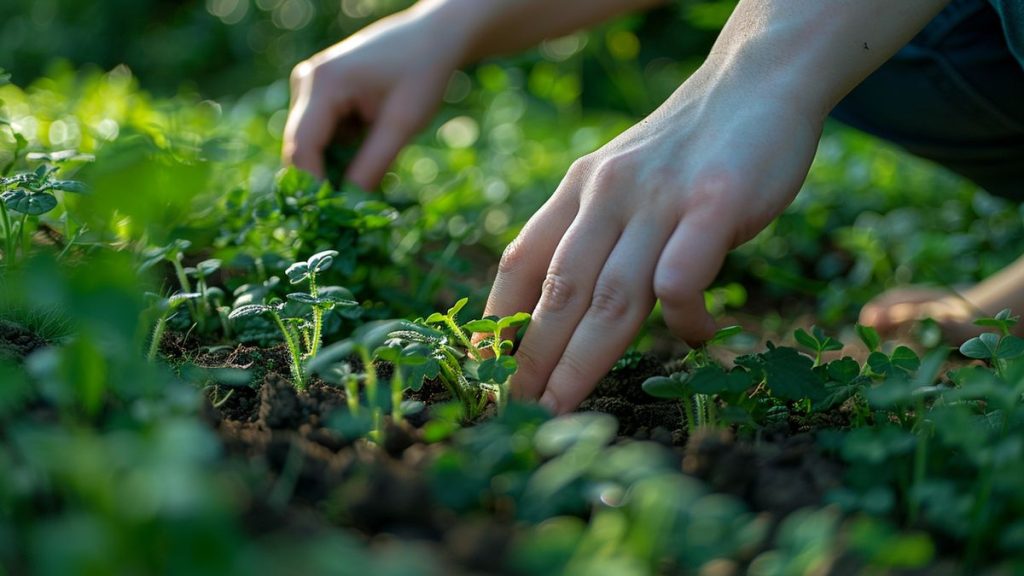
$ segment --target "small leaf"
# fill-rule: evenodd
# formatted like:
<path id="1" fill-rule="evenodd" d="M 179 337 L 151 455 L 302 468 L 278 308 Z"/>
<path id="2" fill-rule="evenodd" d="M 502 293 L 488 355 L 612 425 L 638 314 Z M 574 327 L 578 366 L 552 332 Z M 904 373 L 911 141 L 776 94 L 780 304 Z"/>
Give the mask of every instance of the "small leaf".
<path id="1" fill-rule="evenodd" d="M 481 382 L 488 382 L 496 384 L 501 384 L 507 381 L 515 372 L 517 368 L 517 364 L 515 360 L 512 356 L 503 356 L 498 358 L 490 358 L 481 362 L 477 369 L 477 375 Z"/>
<path id="2" fill-rule="evenodd" d="M 996 333 L 986 332 L 963 343 L 959 349 L 960 353 L 969 358 L 980 359 L 990 359 L 996 357 L 996 353 L 999 343 L 999 337 Z"/>
<path id="3" fill-rule="evenodd" d="M 74 193 L 83 194 L 88 193 L 89 191 L 88 187 L 82 182 L 71 180 L 54 180 L 49 183 L 48 188 Z"/>
<path id="4" fill-rule="evenodd" d="M 1024 354 L 1024 339 L 1011 335 L 1003 337 L 999 342 L 996 352 L 996 357 L 1005 360 L 1016 358 Z"/>
<path id="5" fill-rule="evenodd" d="M 696 393 L 705 394 L 740 394 L 750 388 L 752 381 L 750 373 L 742 369 L 726 372 L 718 366 L 711 365 L 700 368 L 692 374 L 689 380 L 689 389 Z"/>
<path id="6" fill-rule="evenodd" d="M 220 269 L 222 262 L 218 259 L 208 259 L 198 263 L 195 268 L 204 276 L 208 276 Z"/>
<path id="7" fill-rule="evenodd" d="M 435 312 L 428 316 L 424 322 L 428 324 L 434 324 L 441 323 L 445 322 L 446 316 L 440 313 Z"/>
<path id="8" fill-rule="evenodd" d="M 881 343 L 881 339 L 877 331 L 873 327 L 857 324 L 856 329 L 858 336 L 871 353 L 877 351 L 880 347 Z"/>
<path id="9" fill-rule="evenodd" d="M 503 330 L 508 328 L 519 327 L 528 324 L 532 318 L 529 312 L 517 312 L 518 313 L 498 319 L 498 329 Z"/>
<path id="10" fill-rule="evenodd" d="M 309 270 L 313 272 L 320 272 L 329 268 L 333 263 L 334 258 L 338 256 L 340 252 L 333 250 L 327 250 L 315 254 L 306 261 Z"/>
<path id="11" fill-rule="evenodd" d="M 848 384 L 860 374 L 860 367 L 856 360 L 847 356 L 842 358 L 828 363 L 826 367 L 829 378 L 842 384 Z"/>
<path id="12" fill-rule="evenodd" d="M 447 314 L 450 317 L 454 318 L 462 308 L 468 303 L 468 298 L 464 297 L 456 302 L 448 311 Z"/>
<path id="13" fill-rule="evenodd" d="M 499 325 L 495 320 L 484 318 L 485 319 L 474 320 L 466 323 L 463 327 L 466 331 L 474 333 L 493 333 L 499 329 Z"/>
<path id="14" fill-rule="evenodd" d="M 243 318 L 257 316 L 273 310 L 273 308 L 269 306 L 260 304 L 252 304 L 248 305 L 245 305 L 235 309 L 229 315 L 229 319 L 233 320 Z"/>
<path id="15" fill-rule="evenodd" d="M 813 361 L 792 348 L 784 347 L 775 347 L 759 355 L 763 364 L 766 380 L 766 384 L 774 397 L 785 400 L 800 400 L 807 398 L 814 400 L 823 396 L 823 386 L 817 375 L 813 371 Z"/>
<path id="16" fill-rule="evenodd" d="M 915 372 L 920 366 L 920 358 L 913 350 L 905 346 L 898 346 L 893 352 L 890 357 L 892 365 L 896 368 L 909 372 Z"/>
<path id="17" fill-rule="evenodd" d="M 796 341 L 802 346 L 817 353 L 820 349 L 819 341 L 806 331 L 802 329 L 797 329 L 794 334 Z"/>
<path id="18" fill-rule="evenodd" d="M 689 394 L 685 381 L 688 375 L 676 373 L 671 376 L 657 376 L 646 379 L 642 384 L 642 389 L 648 394 L 657 398 L 666 398 L 670 399 L 683 398 Z"/>
<path id="19" fill-rule="evenodd" d="M 743 327 L 736 325 L 720 328 L 704 345 L 707 346 L 722 343 L 730 338 L 743 332 Z"/>
<path id="20" fill-rule="evenodd" d="M 23 189 L 16 189 L 3 193 L 0 197 L 8 209 L 24 214 L 35 216 L 43 214 L 55 208 L 57 204 L 57 200 L 55 196 L 43 192 L 33 193 Z"/>
<path id="21" fill-rule="evenodd" d="M 305 262 L 295 262 L 286 269 L 286 274 L 291 284 L 296 284 L 301 282 L 308 278 L 310 270 L 308 264 Z"/>

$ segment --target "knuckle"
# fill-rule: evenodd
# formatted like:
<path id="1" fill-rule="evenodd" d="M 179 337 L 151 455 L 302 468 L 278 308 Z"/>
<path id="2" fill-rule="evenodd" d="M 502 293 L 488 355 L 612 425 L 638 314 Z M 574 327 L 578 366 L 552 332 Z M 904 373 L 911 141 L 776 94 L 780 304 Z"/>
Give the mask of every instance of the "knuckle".
<path id="1" fill-rule="evenodd" d="M 607 279 L 599 282 L 595 288 L 590 307 L 590 313 L 599 319 L 611 323 L 616 323 L 630 316 L 633 300 L 626 289 L 626 283 L 619 279 Z"/>
<path id="2" fill-rule="evenodd" d="M 498 270 L 500 275 L 514 274 L 521 269 L 526 259 L 526 251 L 524 247 L 525 242 L 522 236 L 519 236 L 506 246 L 499 261 Z"/>
<path id="3" fill-rule="evenodd" d="M 545 310 L 556 312 L 565 309 L 569 304 L 575 300 L 577 291 L 574 282 L 559 272 L 554 270 L 550 270 L 545 278 L 542 286 L 541 297 L 539 303 L 539 307 Z"/>
<path id="4" fill-rule="evenodd" d="M 571 386 L 579 386 L 587 380 L 588 374 L 584 361 L 580 358 L 574 355 L 567 354 L 561 358 L 552 375 L 552 381 L 556 381 L 565 383 Z M 556 397 L 561 402 L 563 399 L 564 394 L 557 394 Z M 549 386 L 548 391 L 554 393 L 553 387 Z"/>
<path id="5" fill-rule="evenodd" d="M 679 272 L 673 269 L 659 269 L 655 274 L 653 281 L 653 290 L 656 298 L 665 304 L 674 305 L 682 303 L 685 299 L 685 295 L 682 292 L 681 288 L 684 284 Z"/>
<path id="6" fill-rule="evenodd" d="M 290 81 L 293 88 L 299 85 L 307 78 L 311 77 L 314 67 L 314 65 L 308 60 L 304 60 L 293 67 L 290 76 Z"/>

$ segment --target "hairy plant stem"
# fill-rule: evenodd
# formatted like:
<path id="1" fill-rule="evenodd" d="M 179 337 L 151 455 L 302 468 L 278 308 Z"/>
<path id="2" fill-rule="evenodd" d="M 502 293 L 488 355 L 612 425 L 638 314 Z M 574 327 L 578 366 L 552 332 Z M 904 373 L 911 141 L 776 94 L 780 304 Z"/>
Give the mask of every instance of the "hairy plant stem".
<path id="1" fill-rule="evenodd" d="M 181 254 L 179 253 L 173 258 L 169 258 L 174 268 L 176 276 L 182 289 L 186 293 L 192 293 L 192 287 L 190 282 L 181 263 Z M 202 328 L 202 318 L 198 313 L 196 307 L 190 298 L 186 303 L 193 321 L 201 324 L 200 328 Z"/>
<path id="2" fill-rule="evenodd" d="M 360 410 L 359 399 L 358 378 L 353 375 L 346 378 L 344 385 L 345 393 L 346 391 L 346 403 L 351 415 L 357 415 Z"/>
<path id="3" fill-rule="evenodd" d="M 302 358 L 299 344 L 296 340 L 296 336 L 292 332 L 284 323 L 279 314 L 275 311 L 271 311 L 271 315 L 281 331 L 290 354 L 291 358 L 291 370 L 293 377 L 295 387 L 300 390 L 306 389 L 302 367 Z"/>
<path id="4" fill-rule="evenodd" d="M 160 342 L 166 329 L 167 321 L 167 315 L 161 315 L 156 323 L 152 333 L 149 349 L 147 355 L 147 359 L 150 363 L 154 361 L 158 352 Z"/>
<path id="5" fill-rule="evenodd" d="M 319 351 L 321 345 L 323 316 L 324 310 L 320 305 L 313 304 L 313 333 L 308 346 L 308 352 L 307 357 L 311 358 L 316 356 Z M 316 281 L 316 273 L 310 272 L 309 278 L 310 290 L 310 295 L 316 300 L 319 296 L 318 287 Z"/>
<path id="6" fill-rule="evenodd" d="M 457 324 L 453 318 L 449 316 L 444 316 L 444 322 L 454 336 L 458 339 L 459 343 L 463 346 L 474 360 L 481 360 L 480 352 L 472 343 L 465 333 Z"/>

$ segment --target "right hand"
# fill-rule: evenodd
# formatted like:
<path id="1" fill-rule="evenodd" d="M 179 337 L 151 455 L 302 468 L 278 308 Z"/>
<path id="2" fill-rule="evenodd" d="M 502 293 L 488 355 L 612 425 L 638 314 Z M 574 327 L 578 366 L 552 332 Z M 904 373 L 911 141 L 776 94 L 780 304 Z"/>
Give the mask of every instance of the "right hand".
<path id="1" fill-rule="evenodd" d="M 442 22 L 427 12 L 410 9 L 379 21 L 297 65 L 291 75 L 292 100 L 284 133 L 283 160 L 320 177 L 325 176 L 324 151 L 335 137 L 339 127 L 356 123 L 369 125 L 367 137 L 346 172 L 345 178 L 366 189 L 375 188 L 402 147 L 427 123 L 441 101 L 450 76 L 462 62 L 463 50 L 456 25 Z"/>

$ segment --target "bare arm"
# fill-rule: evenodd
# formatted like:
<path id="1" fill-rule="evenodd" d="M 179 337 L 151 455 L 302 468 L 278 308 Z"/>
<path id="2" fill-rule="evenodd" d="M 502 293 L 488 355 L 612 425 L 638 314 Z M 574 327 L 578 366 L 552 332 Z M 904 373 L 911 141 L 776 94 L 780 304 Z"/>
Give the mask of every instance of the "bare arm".
<path id="1" fill-rule="evenodd" d="M 557 37 L 623 12 L 656 5 L 658 0 L 423 0 L 409 9 L 379 21 L 297 65 L 292 73 L 292 103 L 284 135 L 283 160 L 323 176 L 323 153 L 341 123 L 355 121 L 369 126 L 369 135 L 348 170 L 347 177 L 366 188 L 376 185 L 400 150 L 419 128 L 426 124 L 439 103 L 448 80 L 455 68 L 488 56 L 524 49 L 548 38 Z"/>

